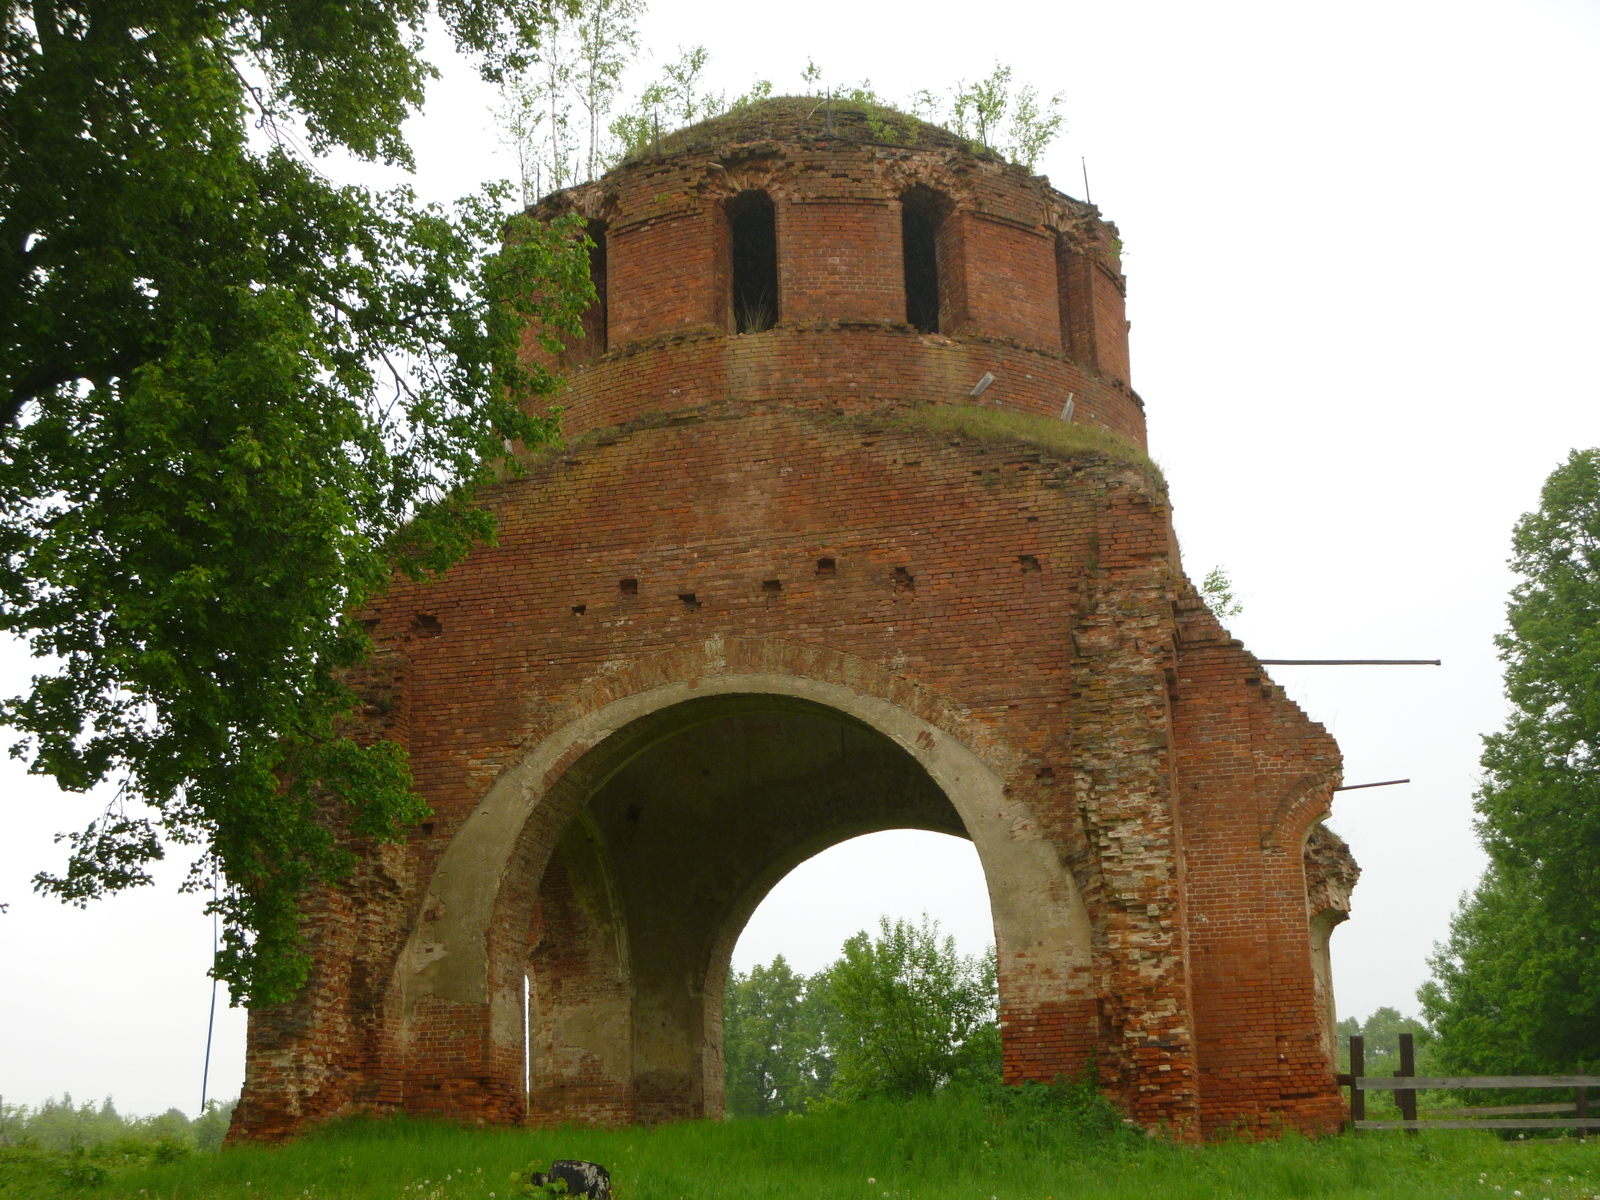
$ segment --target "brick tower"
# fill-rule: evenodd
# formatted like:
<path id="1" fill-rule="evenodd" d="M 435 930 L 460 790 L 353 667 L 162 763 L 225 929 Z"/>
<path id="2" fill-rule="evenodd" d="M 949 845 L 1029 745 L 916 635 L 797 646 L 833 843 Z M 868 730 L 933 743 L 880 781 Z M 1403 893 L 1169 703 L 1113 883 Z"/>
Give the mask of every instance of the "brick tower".
<path id="1" fill-rule="evenodd" d="M 488 495 L 500 534 L 432 587 L 399 580 L 368 616 L 379 651 L 370 665 L 365 734 L 401 740 L 434 815 L 403 844 L 365 849 L 353 877 L 305 902 L 315 970 L 296 1001 L 251 1013 L 247 1080 L 233 1136 L 277 1138 L 342 1112 L 409 1111 L 488 1122 L 661 1121 L 722 1113 L 722 985 L 743 924 L 777 880 L 820 849 L 869 831 L 911 826 L 971 838 L 984 865 L 994 916 L 1006 1080 L 1050 1080 L 1094 1065 L 1105 1092 L 1139 1122 L 1195 1139 L 1224 1128 L 1332 1128 L 1342 1119 L 1326 944 L 1356 877 L 1346 848 L 1319 824 L 1341 775 L 1338 749 L 1210 614 L 1182 573 L 1164 483 L 1145 457 L 1144 405 L 1131 389 L 1117 236 L 1096 210 L 942 131 L 886 111 L 822 114 L 811 101 L 771 100 L 678 133 L 595 182 L 545 199 L 540 216 L 576 211 L 589 221 L 599 302 L 563 358 L 566 445 Z"/>

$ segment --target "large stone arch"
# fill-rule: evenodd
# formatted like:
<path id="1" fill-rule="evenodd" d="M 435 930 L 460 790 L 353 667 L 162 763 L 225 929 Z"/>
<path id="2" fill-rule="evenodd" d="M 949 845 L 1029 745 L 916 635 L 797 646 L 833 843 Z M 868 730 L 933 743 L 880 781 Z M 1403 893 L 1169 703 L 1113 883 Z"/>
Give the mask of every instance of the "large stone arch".
<path id="1" fill-rule="evenodd" d="M 560 1045 L 543 1066 L 558 1077 L 549 1112 L 604 1120 L 655 1119 L 720 1113 L 720 992 L 733 942 L 763 895 L 800 861 L 841 840 L 876 829 L 912 826 L 960 834 L 974 842 L 987 878 L 1000 961 L 1004 1012 L 1074 1009 L 1084 1058 L 1094 1035 L 1089 916 L 1077 887 L 1052 840 L 1005 785 L 1014 757 L 961 711 L 873 664 L 792 644 L 728 646 L 715 638 L 694 653 L 695 663 L 617 665 L 567 706 L 568 711 L 491 785 L 437 862 L 397 970 L 400 1037 L 412 1089 L 428 1087 L 444 1046 L 471 1025 L 485 1035 L 479 1079 L 490 1108 L 516 1104 L 523 1056 L 523 973 L 536 956 L 523 932 L 556 904 L 587 911 L 595 938 L 618 947 L 566 972 L 587 972 L 581 1019 L 565 1014 L 587 1054 Z M 695 872 L 693 847 L 673 866 L 703 901 L 696 915 L 670 915 L 679 900 L 658 882 L 644 920 L 619 897 L 655 868 L 636 854 L 622 881 L 614 880 L 601 825 L 616 821 L 630 769 L 660 778 L 662 746 L 674 752 L 720 738 L 727 758 L 754 719 L 787 723 L 791 742 L 834 728 L 851 771 L 871 773 L 872 798 L 828 793 L 826 781 L 806 780 L 810 825 L 796 819 L 781 834 L 731 830 L 749 861 Z M 690 931 L 677 959 L 653 962 L 651 920 Z M 761 823 L 730 808 L 737 820 L 703 816 L 700 844 L 710 845 L 706 829 Z M 540 896 L 547 871 L 563 878 L 560 897 Z M 548 1015 L 558 1001 L 537 995 L 534 1004 Z M 725 874 L 732 891 L 708 900 Z M 576 877 L 593 895 L 578 897 L 569 877 Z M 632 1052 L 615 1045 L 624 1032 L 635 1040 Z M 655 1026 L 640 1015 L 656 1003 Z M 653 1037 L 656 1051 L 637 1049 Z"/>

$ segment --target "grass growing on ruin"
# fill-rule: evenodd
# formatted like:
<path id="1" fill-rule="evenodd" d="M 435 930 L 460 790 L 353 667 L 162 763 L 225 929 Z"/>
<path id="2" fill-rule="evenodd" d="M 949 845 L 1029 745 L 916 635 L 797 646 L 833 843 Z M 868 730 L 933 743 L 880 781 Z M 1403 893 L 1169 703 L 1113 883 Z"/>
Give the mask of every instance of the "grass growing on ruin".
<path id="1" fill-rule="evenodd" d="M 642 1130 L 475 1131 L 417 1121 L 348 1122 L 283 1148 L 244 1147 L 173 1162 L 114 1167 L 102 1181 L 62 1176 L 63 1164 L 36 1160 L 23 1176 L 18 1151 L 0 1151 L 0 1197 L 94 1197 L 134 1200 L 503 1200 L 514 1193 L 510 1174 L 536 1158 L 585 1157 L 611 1167 L 620 1200 L 1203 1200 L 1233 1197 L 1422 1200 L 1479 1196 L 1490 1200 L 1588 1200 L 1600 1194 L 1600 1143 L 1569 1140 L 1504 1141 L 1488 1133 L 1389 1134 L 1185 1148 L 1121 1130 L 1108 1131 L 1049 1106 L 999 1105 L 982 1095 L 948 1095 L 926 1100 L 837 1107 L 799 1117 L 689 1123 Z"/>
<path id="2" fill-rule="evenodd" d="M 1159 466 L 1145 452 L 1126 439 L 1097 425 L 1072 423 L 1045 416 L 967 404 L 922 405 L 895 415 L 896 423 L 941 434 L 966 437 L 979 442 L 997 444 L 1022 442 L 1062 459 L 1089 454 L 1124 462 L 1137 468 L 1160 495 L 1166 495 L 1166 483 Z"/>

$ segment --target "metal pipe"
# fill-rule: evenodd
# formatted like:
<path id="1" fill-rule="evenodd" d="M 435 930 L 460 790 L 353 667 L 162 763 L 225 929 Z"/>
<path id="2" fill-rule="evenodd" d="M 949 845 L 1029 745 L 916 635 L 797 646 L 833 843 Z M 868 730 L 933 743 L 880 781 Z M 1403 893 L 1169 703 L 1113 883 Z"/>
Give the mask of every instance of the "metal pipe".
<path id="1" fill-rule="evenodd" d="M 1380 659 L 1292 659 L 1280 660 L 1258 659 L 1261 665 L 1432 665 L 1437 666 L 1442 665 L 1440 660 L 1402 660 Z"/>

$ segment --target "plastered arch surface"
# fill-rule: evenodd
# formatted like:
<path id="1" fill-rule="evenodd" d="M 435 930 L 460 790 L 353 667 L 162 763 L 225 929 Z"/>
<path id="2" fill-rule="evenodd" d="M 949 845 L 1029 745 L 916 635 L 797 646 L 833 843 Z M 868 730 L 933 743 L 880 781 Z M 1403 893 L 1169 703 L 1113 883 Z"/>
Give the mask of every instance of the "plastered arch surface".
<path id="1" fill-rule="evenodd" d="M 525 825 L 537 815 L 578 761 L 637 723 L 691 701 L 783 698 L 826 708 L 881 733 L 912 756 L 950 800 L 979 854 L 988 886 L 1005 992 L 1013 1003 L 1051 994 L 1086 976 L 1090 963 L 1090 923 L 1084 900 L 1050 840 L 1021 802 L 1008 798 L 1002 776 L 965 741 L 889 700 L 844 684 L 801 675 L 764 672 L 716 674 L 667 683 L 622 696 L 573 718 L 545 737 L 493 783 L 442 854 L 421 903 L 421 915 L 398 962 L 400 992 L 408 1014 L 423 996 L 475 1004 L 489 1004 L 489 930 L 497 900 Z M 622 764 L 619 760 L 586 788 L 589 793 Z"/>

